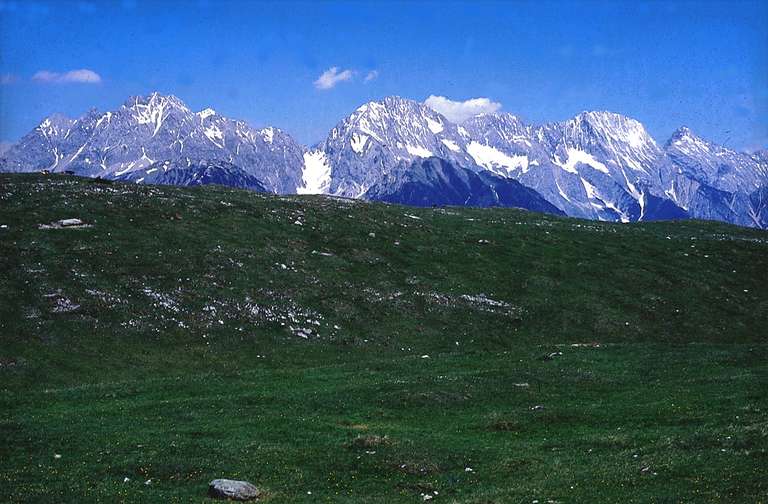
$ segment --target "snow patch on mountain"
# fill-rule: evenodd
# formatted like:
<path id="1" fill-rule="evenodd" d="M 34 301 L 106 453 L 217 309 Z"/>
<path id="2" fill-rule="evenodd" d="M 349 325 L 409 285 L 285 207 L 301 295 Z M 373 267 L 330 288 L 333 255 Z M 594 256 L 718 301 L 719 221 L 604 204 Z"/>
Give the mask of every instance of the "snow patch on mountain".
<path id="1" fill-rule="evenodd" d="M 591 154 L 575 148 L 567 147 L 566 150 L 567 158 L 565 162 L 562 162 L 559 158 L 555 158 L 555 164 L 572 173 L 578 173 L 576 166 L 581 163 L 589 166 L 604 173 L 609 174 L 610 172 L 605 165 L 594 158 Z"/>
<path id="2" fill-rule="evenodd" d="M 111 121 L 112 116 L 112 112 L 107 112 L 101 116 L 97 121 L 94 128 L 98 128 L 106 119 L 106 121 L 108 125 Z"/>
<path id="3" fill-rule="evenodd" d="M 597 209 L 607 208 L 613 211 L 620 216 L 621 222 L 625 223 L 630 222 L 630 219 L 626 212 L 621 209 L 609 200 L 600 196 L 597 187 L 596 187 L 582 177 L 580 180 L 584 188 L 591 205 Z"/>
<path id="4" fill-rule="evenodd" d="M 274 140 L 274 128 L 270 127 L 266 127 L 268 128 L 263 128 L 260 132 L 262 136 L 262 137 L 267 143 L 272 144 Z"/>
<path id="5" fill-rule="evenodd" d="M 153 125 L 154 129 L 152 134 L 153 138 L 158 132 L 167 116 L 167 110 L 170 100 L 155 93 L 151 97 L 146 104 L 140 102 L 138 96 L 135 100 L 133 107 L 135 113 L 134 117 L 138 124 L 146 124 Z"/>
<path id="6" fill-rule="evenodd" d="M 424 158 L 432 157 L 433 153 L 427 149 L 419 146 L 406 145 L 407 152 L 413 156 Z"/>
<path id="7" fill-rule="evenodd" d="M 508 155 L 491 146 L 472 141 L 466 147 L 467 151 L 477 164 L 493 172 L 508 178 L 512 171 L 520 169 L 523 173 L 527 171 L 529 167 L 529 161 L 527 156 L 523 155 Z"/>
<path id="8" fill-rule="evenodd" d="M 215 110 L 211 108 L 206 108 L 196 113 L 200 119 L 202 121 L 201 122 L 207 118 L 216 114 Z"/>
<path id="9" fill-rule="evenodd" d="M 350 141 L 350 144 L 354 152 L 358 154 L 362 154 L 366 143 L 369 137 L 367 135 L 354 133 Z"/>
<path id="10" fill-rule="evenodd" d="M 302 178 L 303 186 L 297 187 L 296 192 L 299 194 L 323 194 L 327 193 L 330 186 L 332 169 L 324 152 L 318 150 L 304 153 L 304 168 L 302 174 Z"/>
<path id="11" fill-rule="evenodd" d="M 221 130 L 217 125 L 212 123 L 213 124 L 208 125 L 204 131 L 205 136 L 215 145 L 220 148 L 224 148 L 224 136 Z"/>
<path id="12" fill-rule="evenodd" d="M 451 150 L 455 152 L 460 152 L 461 150 L 462 149 L 458 146 L 456 142 L 451 140 L 445 139 L 441 139 L 441 142 L 447 147 Z"/>
<path id="13" fill-rule="evenodd" d="M 429 129 L 432 133 L 437 134 L 443 131 L 443 129 L 444 129 L 442 124 L 429 118 L 430 117 L 426 117 L 425 119 L 427 123 Z"/>

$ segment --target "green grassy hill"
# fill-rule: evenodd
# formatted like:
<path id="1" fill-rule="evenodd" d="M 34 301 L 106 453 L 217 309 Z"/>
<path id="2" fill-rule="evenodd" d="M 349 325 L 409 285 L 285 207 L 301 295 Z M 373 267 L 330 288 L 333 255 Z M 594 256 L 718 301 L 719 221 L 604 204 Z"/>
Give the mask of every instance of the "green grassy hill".
<path id="1" fill-rule="evenodd" d="M 108 184 L 67 176 L 0 175 L 0 230 L 0 502 L 206 502 L 207 482 L 216 477 L 245 478 L 266 490 L 268 502 L 396 503 L 401 502 L 499 503 L 518 502 L 767 502 L 768 442 L 768 232 L 698 221 L 622 225 L 552 217 L 511 209 L 412 208 L 312 196 L 280 197 L 217 187 L 185 188 Z M 81 218 L 88 226 L 64 229 L 39 228 L 63 218 Z"/>

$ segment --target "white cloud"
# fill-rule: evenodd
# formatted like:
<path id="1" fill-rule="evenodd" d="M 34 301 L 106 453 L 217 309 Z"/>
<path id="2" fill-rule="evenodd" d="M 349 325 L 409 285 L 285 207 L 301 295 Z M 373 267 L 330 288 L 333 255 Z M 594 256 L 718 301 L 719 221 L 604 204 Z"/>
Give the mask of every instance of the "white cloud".
<path id="1" fill-rule="evenodd" d="M 334 87 L 340 82 L 348 81 L 353 78 L 353 72 L 348 69 L 340 72 L 338 67 L 334 66 L 323 72 L 320 76 L 314 83 L 314 84 L 317 89 L 324 90 L 330 89 Z"/>
<path id="2" fill-rule="evenodd" d="M 364 79 L 364 82 L 369 82 L 374 80 L 378 78 L 379 74 L 380 73 L 376 70 L 371 70 L 373 71 L 369 71 Z"/>
<path id="3" fill-rule="evenodd" d="M 13 143 L 6 141 L 0 141 L 0 155 L 1 155 L 8 151 L 13 145 Z"/>
<path id="4" fill-rule="evenodd" d="M 101 76 L 92 70 L 86 69 L 79 69 L 61 73 L 53 72 L 46 70 L 39 71 L 33 75 L 32 80 L 40 82 L 53 83 L 80 83 L 97 84 L 101 82 Z"/>
<path id="5" fill-rule="evenodd" d="M 45 70 L 42 70 L 37 72 L 32 76 L 32 80 L 42 82 L 53 82 L 60 78 L 61 74 L 56 73 Z"/>
<path id="6" fill-rule="evenodd" d="M 443 115 L 452 122 L 459 123 L 473 116 L 484 113 L 492 113 L 498 111 L 502 106 L 500 103 L 491 101 L 490 99 L 482 97 L 469 99 L 464 101 L 454 101 L 442 96 L 437 96 L 431 95 L 425 100 L 424 104 Z"/>

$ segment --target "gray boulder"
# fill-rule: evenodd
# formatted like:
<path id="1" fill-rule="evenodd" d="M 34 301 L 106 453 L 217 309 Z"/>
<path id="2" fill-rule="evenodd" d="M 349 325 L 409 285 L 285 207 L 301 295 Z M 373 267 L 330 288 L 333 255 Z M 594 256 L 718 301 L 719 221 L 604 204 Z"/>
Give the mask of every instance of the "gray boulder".
<path id="1" fill-rule="evenodd" d="M 255 486 L 246 481 L 223 479 L 215 479 L 210 482 L 208 493 L 210 497 L 222 499 L 226 499 L 240 501 L 246 501 L 256 499 L 263 493 Z"/>

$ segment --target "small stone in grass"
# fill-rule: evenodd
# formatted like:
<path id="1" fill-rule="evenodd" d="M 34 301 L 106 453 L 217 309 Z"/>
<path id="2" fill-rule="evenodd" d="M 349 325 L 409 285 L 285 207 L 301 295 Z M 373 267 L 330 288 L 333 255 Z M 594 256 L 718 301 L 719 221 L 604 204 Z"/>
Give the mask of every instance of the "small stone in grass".
<path id="1" fill-rule="evenodd" d="M 63 227 L 74 226 L 82 225 L 83 221 L 79 219 L 73 218 L 69 218 L 71 219 L 63 219 L 58 221 L 58 224 Z"/>
<path id="2" fill-rule="evenodd" d="M 235 500 L 240 501 L 246 501 L 258 498 L 262 492 L 255 486 L 249 482 L 236 480 L 224 479 L 215 479 L 210 482 L 208 492 L 209 496 L 214 498 Z"/>

